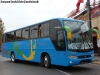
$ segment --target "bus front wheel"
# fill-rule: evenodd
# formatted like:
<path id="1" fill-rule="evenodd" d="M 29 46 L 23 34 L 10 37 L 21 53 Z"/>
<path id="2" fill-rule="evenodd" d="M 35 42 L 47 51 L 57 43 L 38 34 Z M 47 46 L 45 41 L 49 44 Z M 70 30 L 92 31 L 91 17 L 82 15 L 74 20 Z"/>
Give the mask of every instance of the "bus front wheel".
<path id="1" fill-rule="evenodd" d="M 45 66 L 46 68 L 50 68 L 51 64 L 50 58 L 48 54 L 45 54 L 42 59 L 44 60 L 41 62 L 42 66 Z"/>

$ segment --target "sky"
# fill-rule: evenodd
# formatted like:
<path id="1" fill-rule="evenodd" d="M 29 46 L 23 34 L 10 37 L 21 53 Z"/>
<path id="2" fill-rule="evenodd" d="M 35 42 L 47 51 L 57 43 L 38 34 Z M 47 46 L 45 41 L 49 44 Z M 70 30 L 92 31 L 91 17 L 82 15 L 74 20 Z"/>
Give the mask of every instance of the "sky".
<path id="1" fill-rule="evenodd" d="M 66 17 L 67 19 L 67 15 L 74 9 L 76 9 L 76 4 L 78 0 L 37 0 L 40 2 L 38 3 L 0 3 L 0 19 L 1 17 L 4 23 L 5 28 L 5 32 L 11 31 L 17 29 L 30 25 L 40 22 L 50 19 L 55 18 L 57 18 L 62 17 L 60 18 Z M 86 0 L 84 0 L 85 2 L 81 4 L 81 7 L 85 4 Z"/>

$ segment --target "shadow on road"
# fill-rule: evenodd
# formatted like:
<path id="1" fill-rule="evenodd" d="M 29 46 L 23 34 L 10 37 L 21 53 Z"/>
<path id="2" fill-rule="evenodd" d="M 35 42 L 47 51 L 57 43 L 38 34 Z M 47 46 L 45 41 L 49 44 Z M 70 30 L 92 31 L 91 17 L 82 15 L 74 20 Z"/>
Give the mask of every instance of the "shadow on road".
<path id="1" fill-rule="evenodd" d="M 56 66 L 52 66 L 55 68 L 63 71 L 72 72 L 81 72 L 86 71 L 90 71 L 94 68 L 90 68 L 83 65 L 79 65 L 79 66 L 68 67 Z"/>
<path id="2" fill-rule="evenodd" d="M 90 68 L 86 66 L 82 65 L 70 67 L 57 66 L 53 66 L 55 65 L 51 66 L 51 69 L 56 69 L 69 72 L 78 72 L 89 71 L 93 69 L 94 68 Z M 19 65 L 18 64 L 28 65 L 37 67 L 41 67 L 40 63 L 38 63 L 27 61 L 20 61 L 20 60 L 15 64 Z M 10 60 L 5 62 L 9 63 L 12 63 Z"/>
<path id="3" fill-rule="evenodd" d="M 18 64 L 29 65 L 39 67 L 41 67 L 39 63 L 27 61 L 23 61 L 19 60 L 14 64 Z M 14 63 L 9 60 L 5 62 L 10 63 Z"/>

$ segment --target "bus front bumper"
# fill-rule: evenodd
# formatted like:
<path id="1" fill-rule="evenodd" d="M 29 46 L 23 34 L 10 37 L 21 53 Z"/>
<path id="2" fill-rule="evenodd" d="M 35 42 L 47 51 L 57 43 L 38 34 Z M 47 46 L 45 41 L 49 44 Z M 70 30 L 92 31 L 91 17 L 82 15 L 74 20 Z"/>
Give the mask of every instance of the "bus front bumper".
<path id="1" fill-rule="evenodd" d="M 69 58 L 69 62 L 68 65 L 72 66 L 82 64 L 92 63 L 94 58 L 95 57 L 92 57 L 88 58 L 80 58 L 82 59 L 74 58 Z"/>

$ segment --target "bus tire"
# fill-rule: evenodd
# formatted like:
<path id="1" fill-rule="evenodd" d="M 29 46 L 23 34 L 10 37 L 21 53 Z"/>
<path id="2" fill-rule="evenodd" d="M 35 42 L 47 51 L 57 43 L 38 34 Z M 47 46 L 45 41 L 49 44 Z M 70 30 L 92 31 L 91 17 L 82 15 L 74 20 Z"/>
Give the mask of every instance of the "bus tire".
<path id="1" fill-rule="evenodd" d="M 50 68 L 51 64 L 51 62 L 50 58 L 48 54 L 45 54 L 43 60 L 44 58 L 43 63 L 46 68 Z"/>
<path id="2" fill-rule="evenodd" d="M 44 56 L 42 54 L 41 59 L 41 66 L 44 67 Z"/>
<path id="3" fill-rule="evenodd" d="M 11 53 L 11 62 L 15 63 L 16 62 L 15 55 L 14 53 Z"/>

